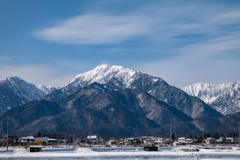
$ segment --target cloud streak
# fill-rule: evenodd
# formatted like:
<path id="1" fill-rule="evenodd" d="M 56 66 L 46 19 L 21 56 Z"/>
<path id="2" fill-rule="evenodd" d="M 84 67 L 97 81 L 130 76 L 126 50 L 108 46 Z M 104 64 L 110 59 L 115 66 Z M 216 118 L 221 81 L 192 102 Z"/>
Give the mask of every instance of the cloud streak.
<path id="1" fill-rule="evenodd" d="M 116 16 L 106 15 L 86 14 L 88 15 L 83 15 L 66 20 L 60 23 L 58 26 L 49 28 L 37 32 L 34 34 L 40 38 L 40 39 L 53 42 L 71 44 L 106 44 L 116 43 L 127 39 L 134 36 L 139 35 L 145 34 L 148 27 L 148 24 L 142 21 L 141 17 L 135 16 L 126 16 L 122 17 Z"/>
<path id="2" fill-rule="evenodd" d="M 180 3 L 164 3 L 149 4 L 135 8 L 126 13 L 115 11 L 108 10 L 108 13 L 103 11 L 98 13 L 90 10 L 87 13 L 68 19 L 62 21 L 55 26 L 40 30 L 34 33 L 41 40 L 64 44 L 91 45 L 108 44 L 106 45 L 118 44 L 117 48 L 121 48 L 120 52 L 124 52 L 124 43 L 130 41 L 141 41 L 140 45 L 130 51 L 135 51 L 144 52 L 150 56 L 160 55 L 164 54 L 164 57 L 159 56 L 153 57 L 154 61 L 143 62 L 138 65 L 132 63 L 131 67 L 147 73 L 161 77 L 171 84 L 182 87 L 196 82 L 203 81 L 209 83 L 214 83 L 231 82 L 230 77 L 236 80 L 240 79 L 235 73 L 236 69 L 240 69 L 240 60 L 238 54 L 240 50 L 240 10 L 238 6 L 221 4 L 217 1 L 210 1 L 206 2 L 198 1 L 191 3 L 189 1 Z"/>

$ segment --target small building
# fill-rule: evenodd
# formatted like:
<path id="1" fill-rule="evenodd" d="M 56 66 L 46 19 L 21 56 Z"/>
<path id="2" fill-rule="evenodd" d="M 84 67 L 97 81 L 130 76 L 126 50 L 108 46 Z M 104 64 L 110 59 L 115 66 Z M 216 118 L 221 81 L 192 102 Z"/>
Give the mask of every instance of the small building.
<path id="1" fill-rule="evenodd" d="M 125 138 L 124 141 L 124 145 L 132 145 L 133 144 L 135 139 L 133 138 Z"/>
<path id="2" fill-rule="evenodd" d="M 157 139 L 156 137 L 156 141 L 158 141 L 162 143 L 164 142 L 164 138 L 162 138 L 158 137 Z"/>
<path id="3" fill-rule="evenodd" d="M 215 144 L 216 143 L 216 139 L 212 137 L 210 137 L 206 139 L 206 144 Z"/>
<path id="4" fill-rule="evenodd" d="M 226 139 L 225 137 L 221 137 L 218 139 L 224 142 Z"/>
<path id="5" fill-rule="evenodd" d="M 226 138 L 225 142 L 228 143 L 239 143 L 239 138 L 237 137 L 226 137 Z"/>
<path id="6" fill-rule="evenodd" d="M 186 142 L 190 144 L 191 143 L 194 141 L 190 138 L 188 138 L 184 140 L 186 141 Z"/>
<path id="7" fill-rule="evenodd" d="M 162 144 L 162 141 L 154 141 L 154 145 L 158 145 Z"/>
<path id="8" fill-rule="evenodd" d="M 154 141 L 156 140 L 152 139 L 145 139 L 144 142 L 144 144 L 149 145 L 155 144 L 154 143 Z"/>
<path id="9" fill-rule="evenodd" d="M 48 138 L 48 143 L 51 144 L 58 144 L 58 139 Z"/>
<path id="10" fill-rule="evenodd" d="M 96 135 L 90 135 L 92 136 L 87 136 L 87 143 L 90 144 L 98 144 L 98 139 Z"/>
<path id="11" fill-rule="evenodd" d="M 27 136 L 25 137 L 21 137 L 20 140 L 21 138 L 20 142 L 23 143 L 29 143 L 27 142 L 31 143 L 36 140 L 35 139 L 33 136 Z"/>
<path id="12" fill-rule="evenodd" d="M 169 138 L 165 138 L 167 139 L 164 139 L 164 143 L 169 144 L 173 142 L 173 140 Z"/>
<path id="13" fill-rule="evenodd" d="M 144 150 L 147 151 L 158 151 L 158 147 L 156 146 L 144 146 Z"/>
<path id="14" fill-rule="evenodd" d="M 178 142 L 175 142 L 172 144 L 177 146 L 180 145 L 187 145 L 189 143 L 186 141 L 176 141 Z"/>
<path id="15" fill-rule="evenodd" d="M 180 137 L 176 140 L 181 141 L 185 141 L 187 139 L 184 137 Z"/>
<path id="16" fill-rule="evenodd" d="M 29 146 L 25 149 L 29 152 L 42 152 L 42 146 L 40 145 L 35 145 L 33 146 Z"/>
<path id="17" fill-rule="evenodd" d="M 36 145 L 42 145 L 46 144 L 45 141 L 33 141 L 33 143 L 31 144 Z"/>
<path id="18" fill-rule="evenodd" d="M 117 144 L 119 142 L 116 140 L 109 140 L 108 144 L 111 145 Z"/>
<path id="19" fill-rule="evenodd" d="M 44 141 L 48 146 L 49 142 L 48 139 L 50 138 L 47 137 L 37 137 L 36 136 L 35 141 Z"/>

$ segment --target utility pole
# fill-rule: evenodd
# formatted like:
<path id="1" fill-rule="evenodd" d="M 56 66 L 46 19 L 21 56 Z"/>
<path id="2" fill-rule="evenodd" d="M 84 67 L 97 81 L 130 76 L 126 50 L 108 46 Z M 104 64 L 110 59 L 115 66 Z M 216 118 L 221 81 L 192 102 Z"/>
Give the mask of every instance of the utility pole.
<path id="1" fill-rule="evenodd" d="M 74 142 L 74 132 L 73 134 L 73 144 Z"/>
<path id="2" fill-rule="evenodd" d="M 239 128 L 239 149 L 240 147 L 240 122 L 238 122 Z"/>
<path id="3" fill-rule="evenodd" d="M 172 148 L 172 119 L 170 119 L 170 142 Z"/>
<path id="4" fill-rule="evenodd" d="M 8 149 L 8 134 L 9 122 L 9 116 L 7 116 L 7 151 Z"/>
<path id="5" fill-rule="evenodd" d="M 89 139 L 90 149 L 91 147 L 91 116 L 89 116 L 89 135 L 90 141 Z"/>
<path id="6" fill-rule="evenodd" d="M 58 148 L 59 146 L 59 130 L 58 132 Z"/>

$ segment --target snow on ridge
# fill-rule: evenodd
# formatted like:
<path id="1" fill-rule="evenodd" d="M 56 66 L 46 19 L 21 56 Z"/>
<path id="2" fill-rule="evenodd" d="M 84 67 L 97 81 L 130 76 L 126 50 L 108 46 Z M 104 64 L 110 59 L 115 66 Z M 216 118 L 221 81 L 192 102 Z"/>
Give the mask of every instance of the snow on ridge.
<path id="1" fill-rule="evenodd" d="M 220 112 L 225 115 L 234 113 L 240 111 L 240 107 L 238 104 L 240 103 L 239 98 L 240 100 L 240 82 L 236 81 L 232 83 L 224 83 L 216 85 L 214 85 L 202 82 L 187 86 L 181 89 L 191 96 L 193 96 L 197 97 L 201 99 L 206 103 L 210 105 L 214 108 Z"/>
<path id="2" fill-rule="evenodd" d="M 8 77 L 4 79 L 1 83 L 3 85 L 4 85 L 10 89 L 14 93 L 20 97 L 25 99 L 27 101 L 35 100 L 39 100 L 44 96 L 46 95 L 43 91 L 39 89 L 33 84 L 29 83 L 22 79 L 16 76 L 11 76 L 13 77 Z"/>
<path id="3" fill-rule="evenodd" d="M 116 77 L 118 79 L 125 85 L 127 85 L 127 84 L 135 74 L 140 74 L 140 72 L 138 71 L 133 70 L 129 68 L 125 68 L 121 66 L 112 65 L 112 66 L 105 64 L 101 64 L 103 65 L 98 66 L 92 70 L 89 71 L 78 75 L 74 77 L 71 81 L 61 86 L 60 88 L 66 87 L 68 85 L 79 85 L 82 87 L 83 83 L 92 84 L 90 83 L 97 82 L 103 84 L 108 82 L 112 77 Z"/>
<path id="4" fill-rule="evenodd" d="M 47 94 L 56 89 L 56 88 L 49 85 L 45 85 L 37 84 L 39 85 L 35 85 L 38 89 L 42 91 L 46 94 Z"/>

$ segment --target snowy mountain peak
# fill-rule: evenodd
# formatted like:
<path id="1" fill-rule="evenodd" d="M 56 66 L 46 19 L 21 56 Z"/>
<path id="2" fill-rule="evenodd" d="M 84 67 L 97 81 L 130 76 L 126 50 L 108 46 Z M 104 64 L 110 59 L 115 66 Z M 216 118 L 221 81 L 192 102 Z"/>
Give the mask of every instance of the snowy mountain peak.
<path id="1" fill-rule="evenodd" d="M 27 101 L 36 100 L 40 100 L 44 95 L 45 97 L 45 93 L 37 88 L 36 86 L 30 83 L 29 83 L 22 79 L 16 76 L 12 76 L 14 77 L 8 77 L 1 82 L 1 84 L 10 90 L 15 94 L 21 98 L 25 99 Z"/>
<path id="2" fill-rule="evenodd" d="M 43 85 L 39 84 L 35 86 L 42 91 L 46 94 L 47 94 L 56 89 L 55 87 L 51 87 L 50 85 Z"/>
<path id="3" fill-rule="evenodd" d="M 234 113 L 240 111 L 240 82 L 236 81 L 234 83 L 230 83 L 226 84 L 223 83 L 218 85 L 214 85 L 200 82 L 201 83 L 196 83 L 183 88 L 181 89 L 189 94 L 189 95 L 197 97 L 201 99 L 206 103 L 210 105 L 217 110 L 223 114 L 229 114 Z"/>
<path id="4" fill-rule="evenodd" d="M 21 81 L 27 82 L 23 80 L 16 76 L 11 76 L 13 77 L 8 77 L 1 81 L 3 82 L 7 82 L 13 84 L 15 84 Z"/>
<path id="5" fill-rule="evenodd" d="M 42 86 L 36 87 L 36 85 L 29 83 L 22 79 L 16 76 L 12 76 L 14 77 L 8 77 L 0 82 L 0 114 L 7 110 L 8 108 L 12 108 L 26 103 L 33 100 L 39 100 L 43 98 L 46 94 L 50 92 L 50 88 Z M 44 89 L 45 87 L 45 91 Z"/>
<path id="6" fill-rule="evenodd" d="M 82 74 L 80 74 L 75 77 L 68 83 L 60 87 L 64 87 L 71 84 L 71 85 L 78 86 L 80 85 L 81 87 L 94 82 L 102 83 L 100 84 L 106 83 L 113 77 L 115 77 L 120 81 L 126 86 L 129 84 L 127 84 L 135 75 L 139 75 L 140 73 L 139 71 L 135 71 L 129 68 L 125 68 L 121 66 L 115 66 L 117 65 L 109 66 L 111 65 L 102 64 L 91 70 Z"/>

